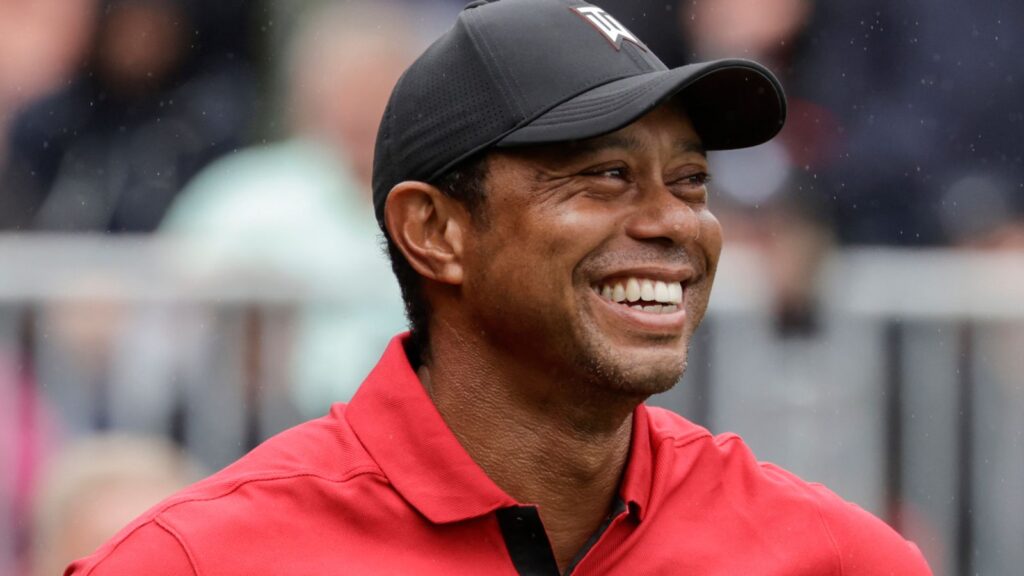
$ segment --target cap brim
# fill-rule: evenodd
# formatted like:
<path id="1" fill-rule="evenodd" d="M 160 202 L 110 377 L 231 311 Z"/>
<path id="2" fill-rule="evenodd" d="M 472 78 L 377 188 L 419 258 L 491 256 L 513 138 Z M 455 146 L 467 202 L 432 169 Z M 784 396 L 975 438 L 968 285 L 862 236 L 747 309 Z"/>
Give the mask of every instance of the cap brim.
<path id="1" fill-rule="evenodd" d="M 620 129 L 674 96 L 679 96 L 706 150 L 720 150 L 742 148 L 764 143 L 776 135 L 783 126 L 786 115 L 786 100 L 780 83 L 770 71 L 756 62 L 739 59 L 725 59 L 689 65 L 673 69 L 648 73 L 617 80 L 592 89 L 563 102 L 505 136 L 496 145 L 504 147 L 530 145 L 591 138 Z"/>

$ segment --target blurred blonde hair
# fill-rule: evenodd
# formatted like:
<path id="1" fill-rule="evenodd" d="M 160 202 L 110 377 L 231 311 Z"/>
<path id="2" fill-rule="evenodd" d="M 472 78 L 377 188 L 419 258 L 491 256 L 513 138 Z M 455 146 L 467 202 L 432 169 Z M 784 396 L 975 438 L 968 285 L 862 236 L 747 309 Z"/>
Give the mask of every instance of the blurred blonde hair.
<path id="1" fill-rule="evenodd" d="M 71 524 L 80 521 L 74 515 L 77 506 L 88 503 L 102 490 L 108 490 L 113 486 L 143 487 L 157 491 L 164 497 L 201 477 L 200 468 L 179 448 L 166 439 L 122 434 L 112 434 L 86 438 L 72 443 L 58 453 L 47 468 L 34 500 L 33 549 L 33 573 L 40 575 L 60 574 L 67 563 L 75 559 L 62 557 L 62 534 Z M 134 517 L 143 512 L 158 501 L 140 504 L 143 508 L 130 510 Z M 104 539 L 114 535 L 106 534 Z"/>

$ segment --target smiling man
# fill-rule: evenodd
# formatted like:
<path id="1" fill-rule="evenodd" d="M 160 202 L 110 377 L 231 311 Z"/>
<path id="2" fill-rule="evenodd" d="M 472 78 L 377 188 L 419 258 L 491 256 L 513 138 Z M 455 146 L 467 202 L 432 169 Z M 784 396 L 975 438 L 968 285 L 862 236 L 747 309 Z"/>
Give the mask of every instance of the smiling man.
<path id="1" fill-rule="evenodd" d="M 643 405 L 645 399 L 674 385 L 684 372 L 688 344 L 707 307 L 722 242 L 720 227 L 708 207 L 706 150 L 753 146 L 771 139 L 784 123 L 785 98 L 772 73 L 749 60 L 719 60 L 668 70 L 636 37 L 602 9 L 574 0 L 503 0 L 470 4 L 453 27 L 412 65 L 395 87 L 378 134 L 373 182 L 375 207 L 406 302 L 412 331 L 394 340 L 351 403 L 271 439 L 231 467 L 161 503 L 89 558 L 71 566 L 72 574 L 640 574 L 929 575 L 918 550 L 877 519 L 826 490 L 754 459 L 740 439 L 731 435 L 716 437 L 675 414 Z"/>

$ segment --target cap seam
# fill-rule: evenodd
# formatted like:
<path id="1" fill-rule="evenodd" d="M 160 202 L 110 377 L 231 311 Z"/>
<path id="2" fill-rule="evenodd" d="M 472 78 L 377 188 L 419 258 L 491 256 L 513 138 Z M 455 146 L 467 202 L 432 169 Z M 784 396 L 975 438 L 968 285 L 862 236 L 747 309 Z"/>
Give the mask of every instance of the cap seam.
<path id="1" fill-rule="evenodd" d="M 483 30 L 477 31 L 467 22 L 471 18 L 476 18 L 474 10 L 467 13 L 466 31 L 468 36 L 477 48 L 476 52 L 487 59 L 484 63 L 489 75 L 501 91 L 506 102 L 514 105 L 520 119 L 524 119 L 526 115 L 523 104 L 520 100 L 519 94 L 514 92 L 512 85 L 515 81 L 507 76 L 503 67 L 499 65 Z M 518 90 L 518 85 L 514 86 Z"/>
<path id="2" fill-rule="evenodd" d="M 628 49 L 623 45 L 619 52 L 625 52 L 630 59 L 638 68 L 645 69 L 650 66 L 650 63 L 648 62 L 637 53 L 635 49 Z M 650 70 L 647 72 L 642 72 L 641 74 L 658 71 L 656 70 Z M 640 47 L 631 42 L 629 42 L 638 48 Z"/>

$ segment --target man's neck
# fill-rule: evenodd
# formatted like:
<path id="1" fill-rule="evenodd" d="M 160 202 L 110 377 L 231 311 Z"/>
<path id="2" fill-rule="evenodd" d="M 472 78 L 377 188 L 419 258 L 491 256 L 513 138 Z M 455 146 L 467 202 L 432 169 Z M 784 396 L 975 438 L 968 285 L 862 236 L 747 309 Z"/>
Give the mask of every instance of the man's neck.
<path id="1" fill-rule="evenodd" d="M 591 394 L 585 399 L 572 383 L 549 381 L 535 372 L 537 368 L 500 366 L 479 354 L 435 350 L 429 365 L 421 367 L 418 373 L 443 418 L 467 451 L 495 483 L 518 501 L 537 505 L 560 570 L 564 569 L 604 520 L 611 509 L 629 453 L 633 410 L 640 399 L 596 402 Z"/>

